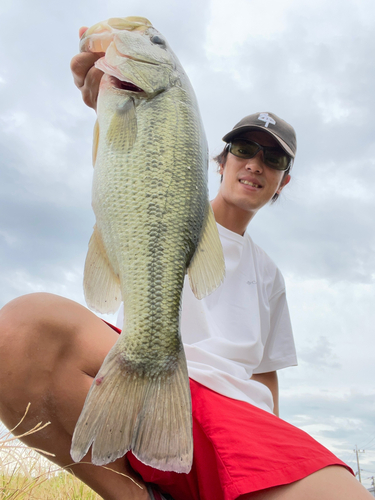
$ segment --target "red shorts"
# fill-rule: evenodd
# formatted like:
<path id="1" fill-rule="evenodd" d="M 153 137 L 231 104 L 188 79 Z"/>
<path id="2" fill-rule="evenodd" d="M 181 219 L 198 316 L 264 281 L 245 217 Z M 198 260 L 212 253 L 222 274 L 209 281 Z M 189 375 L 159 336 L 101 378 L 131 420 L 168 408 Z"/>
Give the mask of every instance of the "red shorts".
<path id="1" fill-rule="evenodd" d="M 159 471 L 148 466 L 137 460 L 130 451 L 127 455 L 132 467 L 141 475 L 145 482 L 157 484 L 161 491 L 169 494 L 176 500 L 233 500 L 244 494 L 297 481 L 325 467 L 332 465 L 344 466 L 352 473 L 354 472 L 348 466 L 306 433 L 275 416 L 248 403 L 232 399 L 212 391 L 194 380 L 190 380 L 193 415 L 194 456 L 192 469 L 189 474 Z"/>

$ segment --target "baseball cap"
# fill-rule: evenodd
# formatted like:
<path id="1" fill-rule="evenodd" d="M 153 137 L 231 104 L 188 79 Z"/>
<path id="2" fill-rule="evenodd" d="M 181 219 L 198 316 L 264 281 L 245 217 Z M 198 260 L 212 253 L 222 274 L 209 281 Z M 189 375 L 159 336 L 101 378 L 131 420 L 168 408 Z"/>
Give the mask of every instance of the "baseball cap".
<path id="1" fill-rule="evenodd" d="M 297 147 L 296 142 L 296 135 L 293 127 L 273 113 L 267 112 L 259 112 L 247 116 L 234 126 L 234 128 L 222 138 L 223 141 L 228 143 L 242 132 L 253 130 L 259 130 L 264 131 L 272 135 L 284 150 L 288 154 L 293 158 L 295 157 Z"/>

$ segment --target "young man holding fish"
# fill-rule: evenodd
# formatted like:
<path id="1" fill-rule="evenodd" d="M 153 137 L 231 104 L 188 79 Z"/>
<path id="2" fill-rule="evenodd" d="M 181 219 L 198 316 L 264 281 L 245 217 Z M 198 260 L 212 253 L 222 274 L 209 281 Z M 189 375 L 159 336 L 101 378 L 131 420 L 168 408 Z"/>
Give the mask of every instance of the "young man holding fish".
<path id="1" fill-rule="evenodd" d="M 55 454 L 54 462 L 67 467 L 105 499 L 159 499 L 156 489 L 142 489 L 121 474 L 129 475 L 141 484 L 153 483 L 176 500 L 262 500 L 298 500 L 302 498 L 328 500 L 366 499 L 372 497 L 353 477 L 342 462 L 307 435 L 273 415 L 278 413 L 278 393 L 277 370 L 296 364 L 296 360 L 282 276 L 268 256 L 253 243 L 246 231 L 248 224 L 262 207 L 277 197 L 290 180 L 290 172 L 296 151 L 295 133 L 292 127 L 272 113 L 257 113 L 246 117 L 224 136 L 225 148 L 217 158 L 222 182 L 212 205 L 224 250 L 227 268 L 226 280 L 221 289 L 199 302 L 186 284 L 183 291 L 182 332 L 191 380 L 194 424 L 194 463 L 190 474 L 165 472 L 146 466 L 129 453 L 105 468 L 90 465 L 90 451 L 81 463 L 71 465 L 70 450 L 72 435 L 87 393 L 106 355 L 117 341 L 118 333 L 82 306 L 66 299 L 47 294 L 34 294 L 14 300 L 0 311 L 0 381 L 2 389 L 0 397 L 0 417 L 9 428 L 14 427 L 22 417 L 28 402 L 32 403 L 29 414 L 16 432 L 24 432 L 41 420 L 52 422 L 46 429 L 23 439 L 27 444 Z M 72 60 L 72 70 L 76 84 L 81 90 L 85 103 L 95 109 L 101 72 L 92 65 L 102 54 L 81 53 Z"/>

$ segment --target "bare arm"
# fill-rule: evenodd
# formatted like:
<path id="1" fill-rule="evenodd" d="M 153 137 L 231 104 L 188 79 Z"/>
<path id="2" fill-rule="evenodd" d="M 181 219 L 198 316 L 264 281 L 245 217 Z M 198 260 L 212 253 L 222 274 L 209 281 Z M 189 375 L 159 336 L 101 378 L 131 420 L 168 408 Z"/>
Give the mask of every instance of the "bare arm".
<path id="1" fill-rule="evenodd" d="M 261 383 L 268 387 L 271 392 L 273 397 L 274 405 L 273 413 L 277 416 L 279 416 L 279 399 L 278 378 L 276 370 L 271 372 L 264 373 L 258 374 L 253 374 L 251 379 Z"/>

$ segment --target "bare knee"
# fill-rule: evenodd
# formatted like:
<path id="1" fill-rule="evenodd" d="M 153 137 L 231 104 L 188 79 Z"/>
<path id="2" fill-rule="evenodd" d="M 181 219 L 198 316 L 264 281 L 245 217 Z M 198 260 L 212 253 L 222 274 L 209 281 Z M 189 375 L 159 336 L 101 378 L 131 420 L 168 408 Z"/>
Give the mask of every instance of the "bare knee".
<path id="1" fill-rule="evenodd" d="M 73 301 L 56 295 L 45 293 L 35 293 L 22 296 L 10 302 L 0 310 L 0 354 L 4 350 L 12 353 L 12 358 L 16 358 L 17 354 L 23 357 L 29 353 L 34 357 L 47 346 L 52 349 L 56 346 L 60 347 L 65 344 L 71 345 L 80 331 L 86 326 L 90 325 L 99 319 L 84 307 Z"/>
<path id="2" fill-rule="evenodd" d="M 0 396 L 0 417 L 8 427 L 15 425 L 22 416 L 28 403 L 31 402 L 39 417 L 40 413 L 51 400 L 65 397 L 67 388 L 75 387 L 80 380 L 80 394 L 84 394 L 92 382 L 79 379 L 79 374 L 87 374 L 88 378 L 95 376 L 106 354 L 119 336 L 86 308 L 70 300 L 52 294 L 38 293 L 20 297 L 10 302 L 0 310 L 0 385 L 2 389 Z"/>
<path id="3" fill-rule="evenodd" d="M 70 300 L 56 295 L 45 293 L 34 293 L 17 298 L 5 305 L 0 311 L 0 336 L 4 335 L 8 337 L 8 341 L 12 339 L 14 335 L 19 338 L 21 336 L 27 338 L 41 337 L 47 334 L 59 333 L 61 329 L 67 333 L 76 327 L 77 315 L 81 314 L 85 311 L 85 308 Z"/>
<path id="4" fill-rule="evenodd" d="M 74 344 L 74 337 L 79 328 L 79 323 L 83 321 L 80 317 L 86 314 L 92 314 L 83 307 L 67 299 L 50 294 L 37 293 L 20 297 L 10 302 L 0 310 L 0 385 L 2 389 L 0 396 L 0 418 L 9 426 L 14 425 L 14 420 L 20 418 L 29 402 L 34 401 L 34 406 L 45 396 L 59 363 L 63 360 L 62 354 L 67 351 L 67 346 Z"/>
<path id="5" fill-rule="evenodd" d="M 69 335 L 73 335 L 69 311 L 74 303 L 54 295 L 42 293 L 37 293 L 20 297 L 10 302 L 0 310 L 0 354 L 1 358 L 0 371 L 9 370 L 13 367 L 21 370 L 27 368 L 31 362 L 36 370 L 39 357 L 45 363 L 50 355 L 54 355 L 68 339 Z"/>

